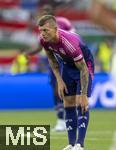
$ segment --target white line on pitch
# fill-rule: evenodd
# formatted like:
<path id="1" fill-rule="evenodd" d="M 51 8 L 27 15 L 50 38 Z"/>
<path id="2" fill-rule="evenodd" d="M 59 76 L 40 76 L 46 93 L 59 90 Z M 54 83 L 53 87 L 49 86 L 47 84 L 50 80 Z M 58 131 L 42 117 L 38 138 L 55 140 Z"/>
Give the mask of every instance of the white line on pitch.
<path id="1" fill-rule="evenodd" d="M 116 130 L 113 135 L 112 144 L 113 145 L 111 145 L 109 150 L 116 150 Z"/>

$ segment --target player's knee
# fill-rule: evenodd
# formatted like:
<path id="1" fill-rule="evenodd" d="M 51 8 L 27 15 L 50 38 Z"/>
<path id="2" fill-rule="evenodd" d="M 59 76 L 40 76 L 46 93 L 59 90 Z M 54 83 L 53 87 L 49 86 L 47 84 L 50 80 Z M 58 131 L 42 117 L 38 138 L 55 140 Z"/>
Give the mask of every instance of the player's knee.
<path id="1" fill-rule="evenodd" d="M 76 106 L 76 102 L 75 97 L 72 96 L 70 97 L 71 96 L 67 97 L 64 99 L 64 107 L 71 107 Z"/>

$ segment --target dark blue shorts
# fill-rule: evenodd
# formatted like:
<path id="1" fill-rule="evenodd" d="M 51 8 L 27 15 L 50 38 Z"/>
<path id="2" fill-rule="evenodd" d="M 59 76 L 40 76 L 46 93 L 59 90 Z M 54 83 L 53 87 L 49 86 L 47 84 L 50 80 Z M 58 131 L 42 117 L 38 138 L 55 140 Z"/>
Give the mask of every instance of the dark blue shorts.
<path id="1" fill-rule="evenodd" d="M 67 65 L 64 64 L 63 67 L 62 73 L 62 77 L 66 85 L 68 90 L 68 95 L 66 92 L 65 94 L 66 96 L 79 95 L 80 95 L 81 87 L 80 75 L 80 71 L 75 67 L 74 67 Z M 89 81 L 87 95 L 89 97 L 91 96 L 92 88 L 92 79 L 90 74 L 89 76 Z"/>

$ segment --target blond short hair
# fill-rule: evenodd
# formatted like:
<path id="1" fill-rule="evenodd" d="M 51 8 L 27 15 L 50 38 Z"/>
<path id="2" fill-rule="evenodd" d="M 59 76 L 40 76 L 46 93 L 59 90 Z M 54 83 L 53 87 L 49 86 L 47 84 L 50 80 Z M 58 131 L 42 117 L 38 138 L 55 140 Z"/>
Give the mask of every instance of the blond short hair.
<path id="1" fill-rule="evenodd" d="M 40 17 L 37 22 L 38 27 L 39 26 L 42 26 L 46 24 L 48 21 L 52 26 L 56 27 L 57 25 L 55 16 L 51 15 L 45 15 L 41 17 Z"/>

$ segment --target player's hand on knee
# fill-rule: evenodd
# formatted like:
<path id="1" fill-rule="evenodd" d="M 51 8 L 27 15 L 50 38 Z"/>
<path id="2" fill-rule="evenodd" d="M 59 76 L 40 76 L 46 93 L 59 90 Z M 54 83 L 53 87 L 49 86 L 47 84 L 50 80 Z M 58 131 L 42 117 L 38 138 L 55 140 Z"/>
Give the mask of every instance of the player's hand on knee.
<path id="1" fill-rule="evenodd" d="M 68 90 L 66 85 L 63 80 L 58 80 L 58 93 L 60 98 L 63 99 L 64 99 L 64 93 L 68 93 Z"/>
<path id="2" fill-rule="evenodd" d="M 79 97 L 79 105 L 80 105 L 82 109 L 82 113 L 83 113 L 87 111 L 88 111 L 88 99 L 87 95 L 83 94 L 82 93 Z"/>

